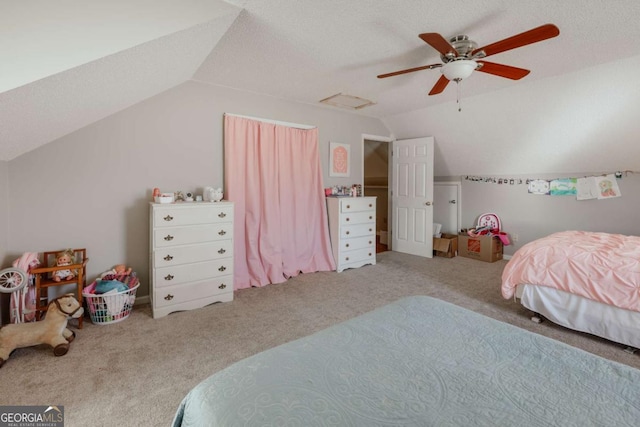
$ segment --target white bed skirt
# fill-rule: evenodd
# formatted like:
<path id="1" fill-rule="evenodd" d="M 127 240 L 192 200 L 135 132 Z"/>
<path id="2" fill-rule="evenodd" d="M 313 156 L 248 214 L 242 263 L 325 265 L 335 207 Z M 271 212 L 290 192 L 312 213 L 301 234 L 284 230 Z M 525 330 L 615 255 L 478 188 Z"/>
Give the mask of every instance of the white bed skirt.
<path id="1" fill-rule="evenodd" d="M 542 315 L 553 322 L 571 329 L 592 334 L 619 343 L 640 349 L 640 312 L 623 309 L 601 303 L 549 287 L 524 284 L 517 287 L 516 297 L 521 299 L 521 304 L 527 308 Z"/>

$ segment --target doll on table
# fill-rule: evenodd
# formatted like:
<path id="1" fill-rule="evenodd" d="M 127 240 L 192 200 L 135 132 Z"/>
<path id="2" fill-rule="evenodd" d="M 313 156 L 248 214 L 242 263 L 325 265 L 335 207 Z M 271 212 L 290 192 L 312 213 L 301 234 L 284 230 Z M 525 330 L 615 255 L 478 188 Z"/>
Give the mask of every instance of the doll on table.
<path id="1" fill-rule="evenodd" d="M 61 266 L 72 265 L 72 261 L 74 257 L 74 253 L 72 249 L 67 249 L 56 254 L 56 261 L 55 266 Z M 56 282 L 60 282 L 62 280 L 72 280 L 75 276 L 75 272 L 69 269 L 54 271 L 52 279 Z"/>

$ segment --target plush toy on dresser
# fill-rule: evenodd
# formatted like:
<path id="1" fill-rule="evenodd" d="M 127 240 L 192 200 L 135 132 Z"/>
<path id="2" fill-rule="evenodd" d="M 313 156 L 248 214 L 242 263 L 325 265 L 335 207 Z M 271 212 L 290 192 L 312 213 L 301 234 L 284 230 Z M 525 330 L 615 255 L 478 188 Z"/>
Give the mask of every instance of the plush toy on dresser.
<path id="1" fill-rule="evenodd" d="M 70 343 L 75 339 L 75 333 L 66 328 L 69 318 L 79 318 L 85 312 L 73 294 L 66 294 L 51 301 L 48 306 L 45 319 L 41 321 L 6 325 L 0 328 L 0 368 L 5 363 L 14 349 L 28 347 L 46 343 L 52 347 L 55 356 L 63 356 L 68 352 Z"/>

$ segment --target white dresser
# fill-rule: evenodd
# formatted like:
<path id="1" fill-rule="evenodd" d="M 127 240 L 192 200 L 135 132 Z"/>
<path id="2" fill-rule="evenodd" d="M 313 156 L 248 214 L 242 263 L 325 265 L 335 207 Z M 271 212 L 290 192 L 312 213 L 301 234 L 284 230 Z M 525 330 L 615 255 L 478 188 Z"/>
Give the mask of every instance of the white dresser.
<path id="1" fill-rule="evenodd" d="M 172 312 L 199 308 L 215 302 L 227 302 L 233 300 L 233 202 L 184 202 L 183 203 L 161 204 L 151 203 L 150 216 L 150 295 L 153 318 L 163 317 Z"/>
<path id="2" fill-rule="evenodd" d="M 346 197 L 342 198 L 326 197 L 332 250 L 338 273 L 348 268 L 356 268 L 368 264 L 376 265 L 376 197 Z"/>

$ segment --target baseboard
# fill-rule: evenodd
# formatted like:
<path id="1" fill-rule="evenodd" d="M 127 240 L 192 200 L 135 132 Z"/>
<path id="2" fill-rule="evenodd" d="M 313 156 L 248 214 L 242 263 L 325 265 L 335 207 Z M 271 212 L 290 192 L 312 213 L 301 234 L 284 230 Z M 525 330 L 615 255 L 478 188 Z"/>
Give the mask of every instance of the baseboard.
<path id="1" fill-rule="evenodd" d="M 134 306 L 139 305 L 148 304 L 150 301 L 150 299 L 148 295 L 144 295 L 146 296 L 136 297 L 134 304 Z"/>

